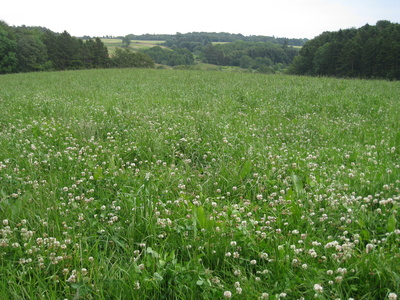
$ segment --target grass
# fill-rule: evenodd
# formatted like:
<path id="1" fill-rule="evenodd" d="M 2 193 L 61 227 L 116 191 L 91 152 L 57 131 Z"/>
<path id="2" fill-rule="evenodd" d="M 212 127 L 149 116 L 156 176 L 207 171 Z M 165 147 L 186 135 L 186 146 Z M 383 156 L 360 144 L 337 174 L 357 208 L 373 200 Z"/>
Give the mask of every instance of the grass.
<path id="1" fill-rule="evenodd" d="M 222 72 L 126 69 L 122 70 L 97 70 L 3 75 L 0 79 L 0 199 L 0 292 L 3 299 L 241 299 L 385 299 L 400 291 L 399 168 L 400 121 L 399 82 L 352 80 Z"/>

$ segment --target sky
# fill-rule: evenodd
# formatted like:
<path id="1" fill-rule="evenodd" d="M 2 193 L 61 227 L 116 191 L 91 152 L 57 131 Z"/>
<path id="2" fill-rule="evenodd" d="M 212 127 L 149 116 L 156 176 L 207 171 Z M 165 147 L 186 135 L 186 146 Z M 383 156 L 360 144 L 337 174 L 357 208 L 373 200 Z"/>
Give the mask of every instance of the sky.
<path id="1" fill-rule="evenodd" d="M 12 26 L 43 26 L 55 32 L 66 31 L 77 37 L 87 35 L 92 37 L 113 36 L 124 36 L 128 34 L 169 34 L 193 32 L 219 32 L 240 33 L 244 35 L 259 35 L 292 38 L 312 38 L 326 31 L 338 31 L 339 29 L 358 28 L 366 24 L 375 25 L 378 20 L 386 20 L 396 23 L 400 23 L 400 0 L 244 0 L 240 1 L 228 0 L 202 0 L 198 1 L 182 0 L 116 0 L 110 1 L 88 0 L 13 0 L 2 2 L 0 9 L 0 19 Z"/>

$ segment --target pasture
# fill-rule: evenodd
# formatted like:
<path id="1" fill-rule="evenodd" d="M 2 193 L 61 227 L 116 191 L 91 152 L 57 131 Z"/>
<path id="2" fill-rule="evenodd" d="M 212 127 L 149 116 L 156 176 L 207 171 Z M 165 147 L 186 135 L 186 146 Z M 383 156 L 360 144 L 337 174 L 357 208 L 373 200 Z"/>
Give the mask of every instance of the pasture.
<path id="1" fill-rule="evenodd" d="M 340 299 L 395 299 L 400 291 L 400 159 L 400 82 L 353 80 L 203 71 L 110 69 L 43 73 L 0 75 L 0 293 L 3 299 Z"/>

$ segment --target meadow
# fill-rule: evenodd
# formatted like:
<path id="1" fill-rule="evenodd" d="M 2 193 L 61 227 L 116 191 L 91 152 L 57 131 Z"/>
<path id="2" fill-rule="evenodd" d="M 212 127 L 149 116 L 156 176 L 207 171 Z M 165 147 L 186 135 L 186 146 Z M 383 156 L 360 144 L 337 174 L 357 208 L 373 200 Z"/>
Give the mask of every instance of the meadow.
<path id="1" fill-rule="evenodd" d="M 400 195 L 400 86 L 400 82 L 355 80 L 204 71 L 119 69 L 1 75 L 0 80 L 0 249 L 0 293 L 2 299 L 340 299 L 397 299 L 400 289 L 400 236 L 399 217 Z"/>

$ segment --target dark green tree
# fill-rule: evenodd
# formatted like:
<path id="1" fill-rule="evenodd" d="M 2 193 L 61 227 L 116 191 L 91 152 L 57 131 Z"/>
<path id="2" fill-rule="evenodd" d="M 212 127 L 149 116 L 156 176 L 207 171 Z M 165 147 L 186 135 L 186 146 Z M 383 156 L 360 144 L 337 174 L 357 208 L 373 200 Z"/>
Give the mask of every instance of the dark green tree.
<path id="1" fill-rule="evenodd" d="M 210 43 L 206 47 L 203 52 L 203 61 L 207 63 L 219 65 L 225 65 L 227 61 L 227 59 L 223 51 L 219 49 L 215 46 Z"/>
<path id="2" fill-rule="evenodd" d="M 122 40 L 122 46 L 125 47 L 129 47 L 130 43 L 131 45 L 131 40 L 128 34 L 127 36 L 123 37 Z"/>
<path id="3" fill-rule="evenodd" d="M 339 59 L 338 58 L 337 74 L 342 77 L 355 77 L 360 75 L 360 64 L 361 58 L 360 54 L 362 51 L 361 43 L 355 39 L 351 39 L 346 42 L 341 52 Z"/>
<path id="4" fill-rule="evenodd" d="M 110 63 L 112 67 L 119 68 L 130 68 L 134 67 L 141 68 L 154 68 L 154 61 L 147 55 L 143 53 L 136 53 L 127 48 L 121 49 L 122 48 L 117 48 L 111 57 Z"/>
<path id="5" fill-rule="evenodd" d="M 245 69 L 249 69 L 253 67 L 255 63 L 253 59 L 250 56 L 246 55 L 245 55 L 240 58 L 240 67 Z"/>
<path id="6" fill-rule="evenodd" d="M 12 38 L 9 30 L 8 25 L 3 22 L 0 22 L 0 74 L 15 72 L 16 70 L 18 61 L 16 53 L 17 47 L 16 41 Z"/>
<path id="7" fill-rule="evenodd" d="M 46 65 L 47 57 L 46 48 L 42 41 L 36 36 L 30 34 L 26 34 L 19 37 L 17 41 L 17 48 L 16 52 L 18 60 L 18 71 L 23 72 L 40 71 L 46 69 Z"/>

